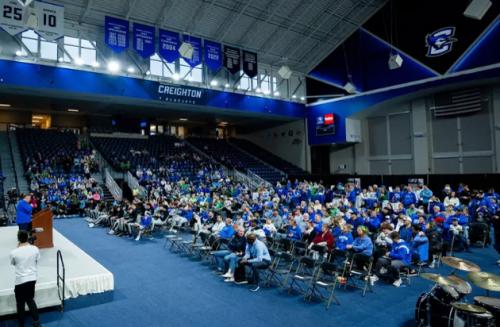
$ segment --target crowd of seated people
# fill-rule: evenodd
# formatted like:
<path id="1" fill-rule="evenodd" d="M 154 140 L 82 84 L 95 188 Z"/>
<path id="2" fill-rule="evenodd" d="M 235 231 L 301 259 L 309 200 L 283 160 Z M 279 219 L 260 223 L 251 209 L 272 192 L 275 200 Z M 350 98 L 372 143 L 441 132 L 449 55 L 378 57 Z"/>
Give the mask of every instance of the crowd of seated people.
<path id="1" fill-rule="evenodd" d="M 75 134 L 71 132 L 62 132 L 54 130 L 20 129 L 16 131 L 25 168 L 25 176 L 28 181 L 30 190 L 38 201 L 41 209 L 48 207 L 52 208 L 57 215 L 65 215 L 82 214 L 84 210 L 91 202 L 100 201 L 104 192 L 91 176 L 99 169 L 95 151 L 85 144 L 81 144 Z"/>
<path id="2" fill-rule="evenodd" d="M 252 273 L 250 280 L 259 286 L 259 271 L 272 265 L 267 252 L 277 249 L 297 253 L 299 257 L 310 256 L 316 263 L 327 261 L 337 266 L 341 278 L 349 279 L 353 272 L 361 271 L 366 280 L 372 285 L 379 280 L 398 287 L 402 285 L 401 273 L 405 271 L 409 277 L 421 266 L 433 267 L 444 254 L 460 251 L 470 251 L 470 247 L 478 241 L 488 245 L 491 224 L 498 224 L 498 201 L 500 197 L 492 188 L 487 192 L 480 190 L 470 191 L 467 185 L 459 185 L 455 191 L 447 184 L 442 191 L 434 193 L 426 185 L 404 185 L 392 188 L 374 185 L 362 189 L 351 183 L 326 187 L 320 183 L 295 181 L 270 187 L 262 186 L 252 189 L 227 177 L 212 174 L 204 180 L 172 182 L 155 180 L 148 184 L 148 197 L 118 204 L 100 216 L 107 218 L 93 221 L 110 227 L 110 234 L 129 235 L 139 240 L 145 232 L 150 232 L 157 226 L 166 226 L 165 230 L 188 228 L 195 236 L 191 244 L 198 242 L 210 248 L 218 269 L 227 282 L 240 282 L 235 274 L 241 266 L 247 266 Z M 259 264 L 252 265 L 253 260 L 257 255 Z"/>

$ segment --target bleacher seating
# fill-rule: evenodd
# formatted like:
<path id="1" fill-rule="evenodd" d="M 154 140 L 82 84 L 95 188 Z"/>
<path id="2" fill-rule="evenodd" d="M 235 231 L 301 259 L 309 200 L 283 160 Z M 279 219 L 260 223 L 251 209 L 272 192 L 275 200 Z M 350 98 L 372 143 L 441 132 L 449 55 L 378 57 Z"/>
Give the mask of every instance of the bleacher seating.
<path id="1" fill-rule="evenodd" d="M 273 184 L 285 177 L 280 171 L 271 167 L 242 151 L 225 140 L 220 140 L 208 138 L 189 138 L 188 141 L 193 145 L 213 158 L 225 165 L 231 168 L 243 171 L 249 170 L 269 182 Z"/>
<path id="2" fill-rule="evenodd" d="M 192 149 L 188 147 L 176 138 L 171 136 L 151 136 L 144 139 L 121 138 L 111 137 L 91 137 L 92 142 L 114 169 L 121 171 L 131 171 L 134 173 L 138 168 L 156 170 L 163 168 L 171 173 L 175 173 L 178 177 L 194 179 L 201 169 L 209 169 L 216 168 L 209 162 L 199 157 Z"/>
<path id="3" fill-rule="evenodd" d="M 262 160 L 286 173 L 287 175 L 297 177 L 305 177 L 309 174 L 302 169 L 283 159 L 270 152 L 247 140 L 241 139 L 230 139 L 229 142 L 246 151 L 252 154 Z"/>
<path id="4" fill-rule="evenodd" d="M 84 174 L 84 164 L 75 164 L 75 158 L 82 159 L 92 151 L 89 149 L 80 149 L 77 136 L 71 132 L 62 132 L 55 130 L 23 129 L 18 129 L 16 133 L 22 160 L 26 171 L 30 170 L 30 173 L 40 173 L 46 169 L 50 169 L 52 174 Z"/>

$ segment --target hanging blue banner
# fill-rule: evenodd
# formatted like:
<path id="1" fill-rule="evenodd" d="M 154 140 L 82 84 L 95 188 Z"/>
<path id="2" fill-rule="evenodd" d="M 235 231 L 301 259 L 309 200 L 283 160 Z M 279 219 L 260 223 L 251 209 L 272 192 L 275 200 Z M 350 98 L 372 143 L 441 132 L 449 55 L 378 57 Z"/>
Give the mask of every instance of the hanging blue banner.
<path id="1" fill-rule="evenodd" d="M 222 49 L 221 44 L 216 42 L 205 40 L 204 43 L 204 57 L 206 66 L 211 70 L 215 72 L 219 70 L 221 68 L 222 64 Z"/>
<path id="2" fill-rule="evenodd" d="M 159 54 L 163 59 L 169 63 L 176 61 L 180 56 L 178 51 L 180 44 L 179 33 L 174 32 L 161 29 L 159 29 Z"/>
<path id="3" fill-rule="evenodd" d="M 201 39 L 196 37 L 193 37 L 188 35 L 184 35 L 183 38 L 183 42 L 190 43 L 193 48 L 193 52 L 192 57 L 191 59 L 185 58 L 183 57 L 184 61 L 192 67 L 196 67 L 198 65 L 202 63 L 201 52 Z"/>
<path id="4" fill-rule="evenodd" d="M 133 23 L 133 46 L 136 51 L 144 58 L 148 58 L 152 56 L 155 52 L 155 27 L 136 23 Z"/>
<path id="5" fill-rule="evenodd" d="M 122 52 L 128 48 L 129 44 L 129 23 L 128 21 L 112 17 L 105 16 L 105 42 L 113 51 L 118 52 Z"/>

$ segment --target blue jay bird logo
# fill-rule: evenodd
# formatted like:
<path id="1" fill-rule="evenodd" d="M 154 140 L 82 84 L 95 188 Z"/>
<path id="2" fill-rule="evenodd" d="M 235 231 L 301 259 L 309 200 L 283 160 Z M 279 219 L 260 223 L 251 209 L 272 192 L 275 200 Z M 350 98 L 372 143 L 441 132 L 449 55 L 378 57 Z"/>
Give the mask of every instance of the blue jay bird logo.
<path id="1" fill-rule="evenodd" d="M 436 57 L 441 56 L 452 51 L 453 43 L 457 41 L 455 37 L 455 27 L 447 27 L 434 31 L 433 33 L 426 35 L 426 46 L 428 49 L 426 56 L 429 57 Z"/>

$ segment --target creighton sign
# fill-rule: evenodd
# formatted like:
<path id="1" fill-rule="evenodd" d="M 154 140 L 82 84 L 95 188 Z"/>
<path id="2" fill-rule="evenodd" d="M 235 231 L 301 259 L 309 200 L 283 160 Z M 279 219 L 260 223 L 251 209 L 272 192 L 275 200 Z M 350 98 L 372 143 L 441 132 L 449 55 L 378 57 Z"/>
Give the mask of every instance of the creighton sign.
<path id="1" fill-rule="evenodd" d="M 162 84 L 158 84 L 158 91 L 159 99 L 163 101 L 175 103 L 186 104 L 206 104 L 206 96 L 207 90 L 185 86 L 177 86 Z"/>

